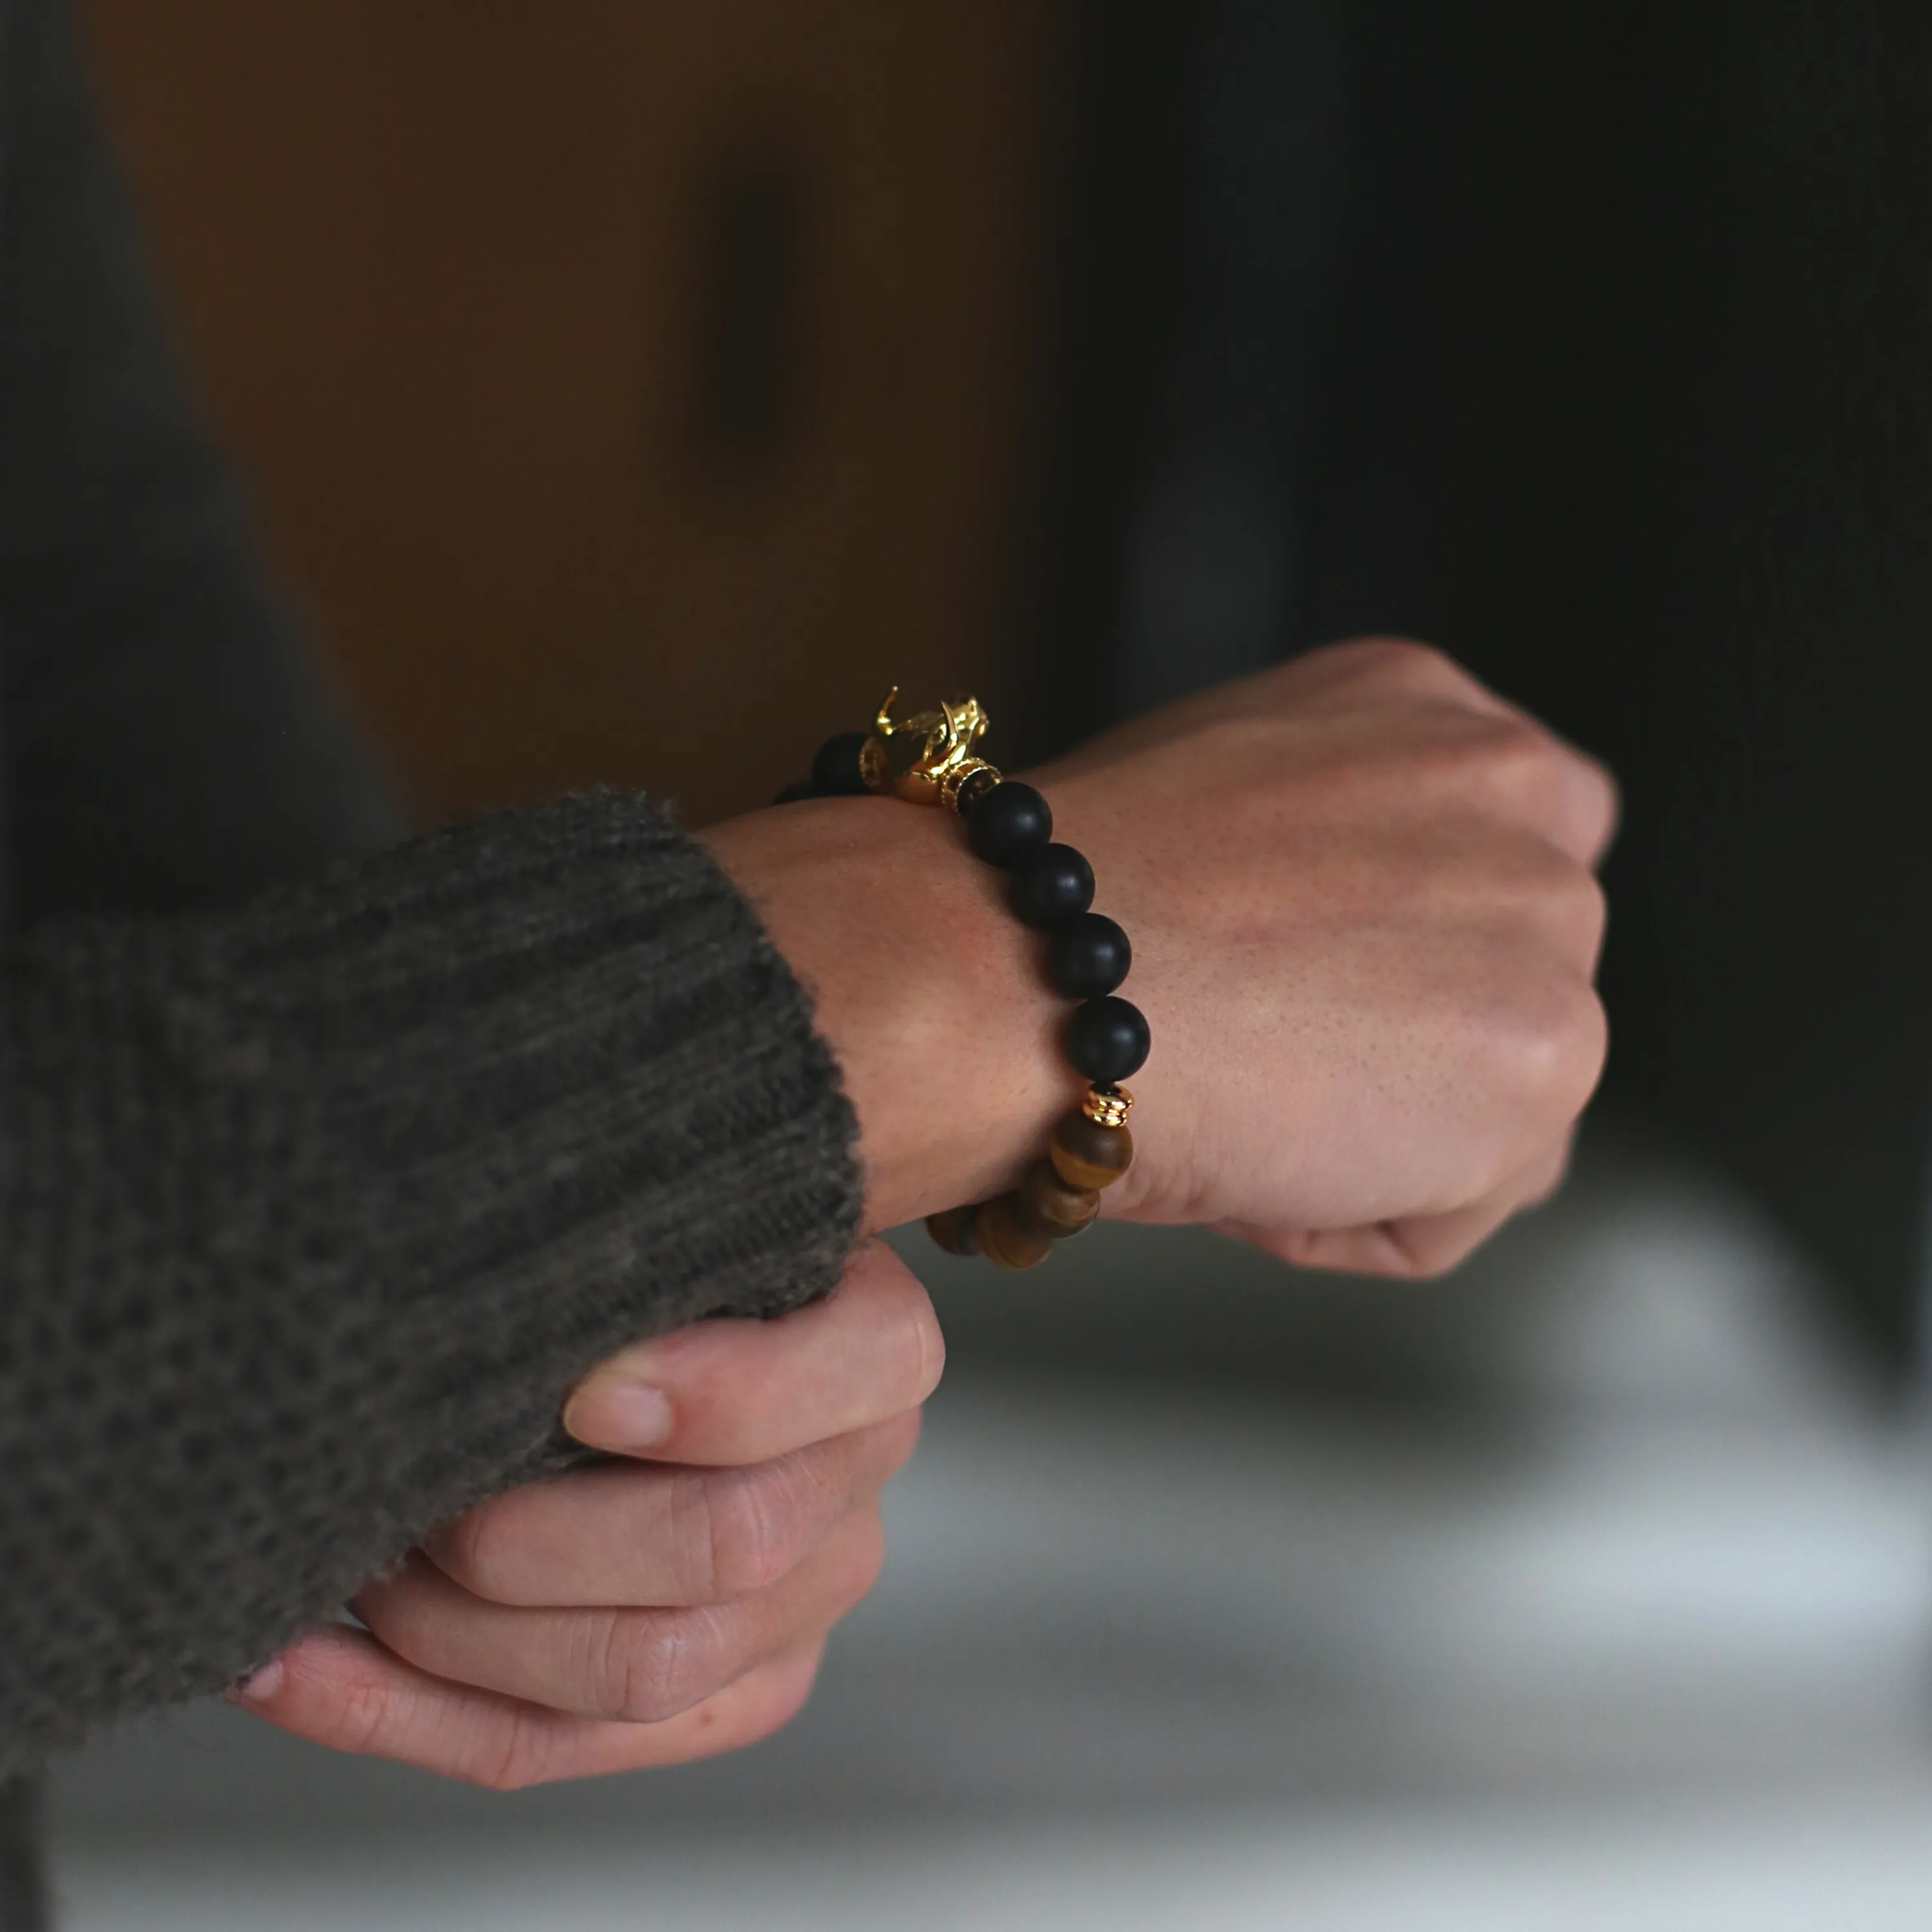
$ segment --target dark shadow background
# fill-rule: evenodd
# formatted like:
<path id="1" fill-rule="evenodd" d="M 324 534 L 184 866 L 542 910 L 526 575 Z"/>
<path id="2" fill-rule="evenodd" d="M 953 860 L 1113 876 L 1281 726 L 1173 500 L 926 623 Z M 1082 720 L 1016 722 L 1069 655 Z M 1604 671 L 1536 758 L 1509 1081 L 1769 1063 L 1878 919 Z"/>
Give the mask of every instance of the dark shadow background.
<path id="1" fill-rule="evenodd" d="M 735 9 L 556 0 L 539 13 L 355 0 L 91 0 L 100 64 L 206 388 L 259 484 L 269 538 L 364 710 L 429 816 L 600 779 L 675 791 L 700 819 L 755 803 L 892 678 L 986 694 L 1010 764 L 1172 693 L 1352 632 L 1395 630 L 1437 640 L 1614 766 L 1626 789 L 1605 982 L 1616 1039 L 1604 1105 L 1742 1180 L 1809 1252 L 1874 1360 L 1901 1378 L 1918 1345 L 1932 1060 L 1932 773 L 1927 718 L 1928 363 L 1932 363 L 1932 16 L 1912 0 L 764 0 Z"/>
<path id="2" fill-rule="evenodd" d="M 1386 630 L 1436 640 L 1613 765 L 1624 784 L 1628 818 L 1608 875 L 1614 917 L 1604 978 L 1616 1041 L 1604 1105 L 1639 1117 L 1742 1178 L 1839 1284 L 1842 1311 L 1891 1370 L 1914 1359 L 1923 1291 L 1932 1006 L 1932 759 L 1928 757 L 1928 364 L 1932 364 L 1932 16 L 1898 0 L 1519 3 L 1515 0 L 1228 0 L 1087 9 L 1077 302 L 1065 343 L 1066 436 L 1046 632 L 1078 645 L 1062 728 L 1083 726 L 1099 692 L 1122 710 L 1334 636 Z"/>

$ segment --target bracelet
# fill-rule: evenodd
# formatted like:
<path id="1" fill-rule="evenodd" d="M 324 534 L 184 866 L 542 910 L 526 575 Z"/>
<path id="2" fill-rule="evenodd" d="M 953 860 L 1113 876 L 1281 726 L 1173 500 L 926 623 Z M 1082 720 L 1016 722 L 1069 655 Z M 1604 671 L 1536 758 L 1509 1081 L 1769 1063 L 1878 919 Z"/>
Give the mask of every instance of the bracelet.
<path id="1" fill-rule="evenodd" d="M 827 741 L 814 758 L 810 782 L 782 793 L 779 800 L 874 794 L 940 808 L 963 820 L 973 854 L 1010 874 L 1009 899 L 1018 917 L 1044 934 L 1046 976 L 1056 991 L 1076 1001 L 1063 1038 L 1073 1070 L 1090 1084 L 1083 1100 L 1054 1126 L 1046 1155 L 1033 1163 L 1017 1190 L 992 1200 L 928 1216 L 926 1228 L 940 1246 L 957 1255 L 983 1256 L 1004 1269 L 1027 1269 L 1045 1259 L 1055 1241 L 1082 1232 L 1098 1216 L 1102 1191 L 1124 1175 L 1134 1156 L 1127 1121 L 1134 1098 L 1120 1083 L 1143 1066 L 1151 1045 L 1148 1023 L 1137 1006 L 1116 995 L 1132 964 L 1129 937 L 1114 920 L 1090 910 L 1096 884 L 1090 863 L 1075 848 L 1053 842 L 1052 808 L 1036 788 L 1005 778 L 974 749 L 989 726 L 983 707 L 968 697 L 894 722 L 895 687 L 878 710 L 872 732 L 845 732 Z"/>

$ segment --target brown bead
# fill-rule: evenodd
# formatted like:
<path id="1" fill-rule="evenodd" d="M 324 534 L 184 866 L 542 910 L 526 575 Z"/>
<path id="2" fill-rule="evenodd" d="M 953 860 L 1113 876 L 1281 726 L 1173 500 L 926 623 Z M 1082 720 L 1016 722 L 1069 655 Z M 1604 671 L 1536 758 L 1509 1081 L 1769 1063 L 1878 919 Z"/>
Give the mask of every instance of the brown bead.
<path id="1" fill-rule="evenodd" d="M 980 1252 L 976 1230 L 977 1206 L 969 1205 L 944 1210 L 927 1217 L 926 1224 L 929 1236 L 943 1250 L 953 1255 L 968 1257 L 976 1256 Z"/>
<path id="2" fill-rule="evenodd" d="M 1018 1196 L 1009 1194 L 980 1208 L 976 1223 L 982 1253 L 997 1266 L 1006 1270 L 1023 1270 L 1039 1264 L 1052 1249 L 1052 1238 L 1028 1224 Z"/>
<path id="3" fill-rule="evenodd" d="M 1052 1162 L 1062 1178 L 1075 1187 L 1102 1190 L 1120 1179 L 1134 1158 L 1132 1132 L 1124 1126 L 1102 1126 L 1077 1108 L 1064 1118 L 1054 1130 L 1049 1150 Z"/>
<path id="4" fill-rule="evenodd" d="M 1057 1240 L 1079 1233 L 1090 1225 L 1099 1213 L 1101 1196 L 1094 1189 L 1073 1186 L 1063 1179 L 1050 1161 L 1042 1160 L 1029 1168 L 1018 1192 L 1026 1223 Z"/>

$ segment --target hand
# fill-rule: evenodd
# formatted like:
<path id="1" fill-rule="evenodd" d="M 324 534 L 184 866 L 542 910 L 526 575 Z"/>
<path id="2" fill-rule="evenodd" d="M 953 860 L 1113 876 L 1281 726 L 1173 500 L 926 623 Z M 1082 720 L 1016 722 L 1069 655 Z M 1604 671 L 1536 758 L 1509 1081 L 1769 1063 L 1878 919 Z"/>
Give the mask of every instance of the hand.
<path id="1" fill-rule="evenodd" d="M 1379 1273 L 1431 1274 L 1452 1264 L 1514 1210 L 1544 1196 L 1562 1178 L 1572 1128 L 1600 1072 L 1606 1033 L 1592 983 L 1605 914 L 1594 873 L 1616 821 L 1615 789 L 1602 770 L 1430 650 L 1379 640 L 1336 646 L 1182 703 L 1098 741 L 1034 778 L 1053 802 L 1057 835 L 1088 852 L 1100 880 L 1096 907 L 1120 919 L 1136 947 L 1126 993 L 1148 1014 L 1154 1052 L 1135 1088 L 1136 1163 L 1106 1209 L 1144 1220 L 1218 1224 L 1301 1264 Z M 1057 1046 L 1064 1006 L 1042 986 L 1034 942 L 1000 903 L 998 876 L 962 854 L 957 827 L 937 814 L 881 800 L 838 800 L 752 815 L 712 834 L 718 856 L 761 905 L 776 941 L 811 984 L 859 1114 L 874 1224 L 885 1225 L 1010 1186 L 1077 1090 Z"/>
<path id="2" fill-rule="evenodd" d="M 498 1789 L 688 1761 L 753 1743 L 786 1723 L 808 1695 L 829 1629 L 869 1591 L 881 1562 L 880 1490 L 914 1447 L 920 1406 L 938 1381 L 944 1346 L 926 1293 L 889 1250 L 875 1244 L 860 1251 L 831 1298 L 779 1321 L 704 1323 L 632 1349 L 593 1372 L 567 1404 L 566 1424 L 586 1444 L 642 1460 L 598 1466 L 512 1492 L 475 1508 L 355 1600 L 369 1634 L 336 1626 L 305 1636 L 236 1693 L 236 1701 L 284 1730 L 341 1750 L 376 1755 Z"/>

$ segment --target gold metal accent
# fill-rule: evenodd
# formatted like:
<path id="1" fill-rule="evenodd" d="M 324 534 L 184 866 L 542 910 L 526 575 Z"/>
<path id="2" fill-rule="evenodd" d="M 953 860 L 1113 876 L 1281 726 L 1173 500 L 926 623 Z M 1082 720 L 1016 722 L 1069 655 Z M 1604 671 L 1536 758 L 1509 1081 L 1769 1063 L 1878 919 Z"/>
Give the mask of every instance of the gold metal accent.
<path id="1" fill-rule="evenodd" d="M 950 787 L 951 806 L 956 814 L 963 815 L 975 806 L 980 798 L 1002 782 L 1002 775 L 995 766 L 976 760 L 968 761 L 968 768 L 962 771 L 956 784 Z"/>
<path id="2" fill-rule="evenodd" d="M 939 709 L 918 712 L 896 723 L 890 715 L 899 693 L 895 686 L 879 708 L 874 722 L 875 732 L 861 752 L 861 770 L 871 790 L 888 793 L 914 803 L 943 806 L 956 812 L 958 788 L 974 770 L 991 768 L 973 754 L 972 748 L 988 729 L 989 720 L 976 699 L 968 697 L 943 701 Z"/>
<path id="3" fill-rule="evenodd" d="M 970 803 L 1001 781 L 1002 775 L 998 768 L 977 758 L 969 758 L 948 772 L 940 782 L 939 802 L 943 808 L 954 816 L 960 816 Z"/>
<path id="4" fill-rule="evenodd" d="M 1125 1088 L 1119 1087 L 1108 1089 L 1091 1088 L 1082 1102 L 1082 1111 L 1089 1120 L 1106 1128 L 1124 1126 L 1134 1104 L 1133 1095 Z"/>

